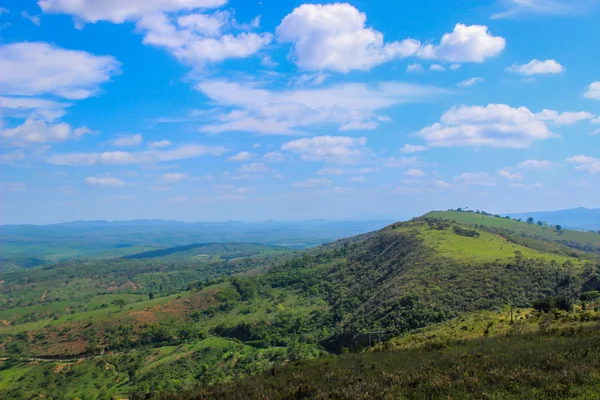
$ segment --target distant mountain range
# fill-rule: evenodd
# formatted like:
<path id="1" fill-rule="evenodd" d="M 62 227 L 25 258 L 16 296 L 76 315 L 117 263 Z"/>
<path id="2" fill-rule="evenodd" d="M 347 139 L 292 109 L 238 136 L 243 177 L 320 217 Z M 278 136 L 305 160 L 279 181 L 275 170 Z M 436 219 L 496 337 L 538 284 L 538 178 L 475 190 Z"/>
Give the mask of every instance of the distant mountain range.
<path id="1" fill-rule="evenodd" d="M 541 211 L 521 213 L 503 214 L 515 219 L 518 218 L 525 219 L 532 217 L 537 221 L 539 220 L 548 222 L 550 224 L 554 225 L 559 224 L 566 228 L 581 230 L 600 230 L 600 208 L 592 209 L 581 207 L 577 208 L 554 211 Z"/>

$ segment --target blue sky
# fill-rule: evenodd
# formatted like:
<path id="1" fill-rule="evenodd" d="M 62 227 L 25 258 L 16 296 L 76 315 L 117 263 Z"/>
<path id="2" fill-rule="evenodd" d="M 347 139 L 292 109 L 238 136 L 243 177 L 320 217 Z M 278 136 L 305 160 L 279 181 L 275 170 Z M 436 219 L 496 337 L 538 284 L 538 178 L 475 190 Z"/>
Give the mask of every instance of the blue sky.
<path id="1" fill-rule="evenodd" d="M 4 0 L 0 15 L 0 223 L 48 223 L 74 220 L 157 218 L 184 220 L 342 219 L 364 214 L 410 217 L 432 210 L 467 206 L 497 213 L 600 206 L 600 47 L 600 0 L 522 0 L 386 2 L 306 3 L 293 1 L 159 0 L 36 0 Z"/>

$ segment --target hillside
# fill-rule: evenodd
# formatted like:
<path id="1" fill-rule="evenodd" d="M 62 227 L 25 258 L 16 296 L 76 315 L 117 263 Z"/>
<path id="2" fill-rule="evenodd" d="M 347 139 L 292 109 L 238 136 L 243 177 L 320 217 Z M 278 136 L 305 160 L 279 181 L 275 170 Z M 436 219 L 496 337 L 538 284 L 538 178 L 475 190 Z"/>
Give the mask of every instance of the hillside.
<path id="1" fill-rule="evenodd" d="M 539 300 L 568 309 L 570 304 L 586 302 L 593 309 L 600 286 L 600 265 L 594 252 L 580 251 L 555 241 L 524 238 L 517 230 L 501 235 L 494 228 L 429 215 L 307 251 L 295 252 L 286 249 L 235 244 L 177 248 L 136 258 L 68 263 L 0 274 L 0 320 L 0 355 L 8 358 L 1 362 L 0 394 L 11 398 L 23 393 L 28 398 L 62 395 L 68 398 L 104 398 L 134 394 L 158 397 L 187 389 L 198 394 L 197 388 L 259 374 L 269 368 L 350 351 L 360 352 L 383 340 L 393 347 L 404 343 L 398 339 L 432 326 L 447 327 L 465 316 L 504 310 L 507 306 L 527 308 Z M 389 368 L 409 368 L 415 354 Z M 500 348 L 524 346 L 518 339 L 514 344 L 499 344 Z M 459 350 L 445 357 L 451 365 Z M 340 386 L 352 383 L 343 379 L 338 380 Z M 442 379 L 443 371 L 430 379 Z M 547 352 L 535 355 L 543 360 Z M 501 374 L 512 374 L 510 367 Z M 303 397 L 314 397 L 310 390 Z M 488 386 L 496 391 L 500 384 Z M 431 361 L 441 356 L 432 353 Z M 285 398 L 290 392 L 279 392 Z"/>
<path id="2" fill-rule="evenodd" d="M 586 231 L 589 230 L 600 231 L 600 208 L 594 209 L 580 207 L 576 208 L 556 211 L 518 213 L 508 214 L 514 219 L 520 219 L 525 220 L 530 217 L 532 217 L 536 220 L 546 221 L 555 225 L 559 224 L 567 228 Z"/>
<path id="3" fill-rule="evenodd" d="M 536 220 L 534 223 L 528 223 L 524 220 L 520 221 L 506 217 L 493 216 L 480 214 L 473 212 L 445 211 L 434 211 L 425 215 L 425 217 L 432 218 L 446 219 L 474 226 L 481 226 L 511 235 L 515 234 L 535 239 L 562 244 L 577 249 L 595 252 L 600 252 L 600 233 L 596 232 L 586 232 L 564 229 L 558 230 L 554 227 L 549 225 L 538 225 Z"/>

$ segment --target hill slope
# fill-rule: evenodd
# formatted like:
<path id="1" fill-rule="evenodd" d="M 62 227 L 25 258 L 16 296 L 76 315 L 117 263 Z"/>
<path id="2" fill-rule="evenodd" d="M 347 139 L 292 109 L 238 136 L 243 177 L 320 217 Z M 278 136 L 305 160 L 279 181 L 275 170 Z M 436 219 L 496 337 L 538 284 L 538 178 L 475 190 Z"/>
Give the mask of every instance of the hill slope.
<path id="1" fill-rule="evenodd" d="M 524 220 L 532 216 L 536 221 L 541 220 L 555 225 L 559 224 L 567 228 L 581 230 L 593 230 L 597 231 L 600 230 L 600 208 L 594 209 L 590 209 L 582 207 L 578 208 L 554 211 L 540 212 L 530 212 L 509 214 L 512 218 L 516 219 L 520 218 Z"/>
<path id="2" fill-rule="evenodd" d="M 171 392 L 238 379 L 290 362 L 313 359 L 328 354 L 368 348 L 372 339 L 386 340 L 472 313 L 503 309 L 507 305 L 527 307 L 540 298 L 554 296 L 569 305 L 585 292 L 592 298 L 595 291 L 600 291 L 600 265 L 592 252 L 576 251 L 557 242 L 523 238 L 517 231 L 502 235 L 494 228 L 430 216 L 395 224 L 371 233 L 347 239 L 297 254 L 277 254 L 269 247 L 249 257 L 227 259 L 228 249 L 237 257 L 241 248 L 233 246 L 207 259 L 197 259 L 196 248 L 164 254 L 151 253 L 152 258 L 128 259 L 57 265 L 20 272 L 0 273 L 0 315 L 4 321 L 0 331 L 0 355 L 9 357 L 0 367 L 6 376 L 0 383 L 0 393 L 10 397 L 16 393 L 51 397 L 63 392 L 72 397 L 96 397 Z M 43 356 L 63 357 L 63 361 L 38 361 Z"/>

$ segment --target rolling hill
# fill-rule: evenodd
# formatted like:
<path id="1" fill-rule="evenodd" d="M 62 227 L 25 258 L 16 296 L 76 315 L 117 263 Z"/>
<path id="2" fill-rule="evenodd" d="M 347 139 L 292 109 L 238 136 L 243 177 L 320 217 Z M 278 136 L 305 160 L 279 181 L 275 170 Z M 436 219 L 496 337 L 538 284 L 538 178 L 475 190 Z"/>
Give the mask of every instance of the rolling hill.
<path id="1" fill-rule="evenodd" d="M 589 230 L 600 231 L 600 208 L 594 209 L 581 207 L 577 208 L 555 211 L 518 213 L 508 214 L 513 218 L 520 218 L 524 220 L 532 216 L 536 221 L 541 220 L 555 225 L 559 224 L 567 228 L 586 231 Z"/>
<path id="2" fill-rule="evenodd" d="M 599 256 L 592 233 L 565 231 L 561 234 L 526 223 L 462 212 L 433 212 L 425 216 L 300 252 L 235 244 L 177 248 L 140 257 L 67 263 L 0 273 L 0 344 L 1 396 L 26 397 L 108 398 L 112 396 L 150 398 L 331 398 L 336 391 L 350 398 L 376 393 L 390 393 L 410 398 L 461 398 L 465 386 L 484 397 L 510 398 L 511 393 L 525 393 L 531 398 L 581 398 L 597 387 L 598 381 L 591 371 L 596 367 L 597 352 L 571 356 L 573 349 L 596 343 L 600 284 Z M 531 306 L 563 309 L 553 313 L 531 312 Z M 536 344 L 529 359 L 518 358 L 532 341 Z M 542 373 L 542 364 L 555 365 L 555 375 Z M 525 370 L 529 372 L 514 387 L 506 386 Z M 497 373 L 494 379 L 481 374 L 483 366 Z M 562 374 L 568 368 L 580 371 L 580 375 Z M 553 340 L 567 332 L 569 341 Z M 226 382 L 248 378 L 230 387 Z M 460 376 L 450 371 L 458 364 Z M 334 354 L 356 352 L 339 358 Z M 274 367 L 268 377 L 261 373 Z M 468 350 L 474 355 L 460 356 Z"/>

